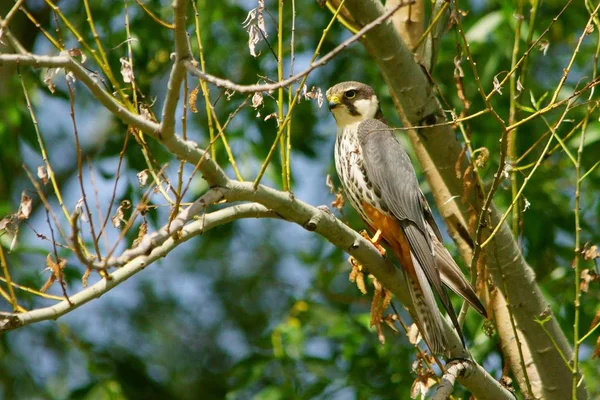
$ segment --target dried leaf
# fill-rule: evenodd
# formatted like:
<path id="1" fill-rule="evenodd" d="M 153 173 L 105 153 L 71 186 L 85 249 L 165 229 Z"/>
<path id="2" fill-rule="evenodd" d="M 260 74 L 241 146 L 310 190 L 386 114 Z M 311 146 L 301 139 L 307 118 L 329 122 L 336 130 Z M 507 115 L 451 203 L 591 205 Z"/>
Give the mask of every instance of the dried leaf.
<path id="1" fill-rule="evenodd" d="M 145 187 L 147 183 L 149 176 L 148 170 L 146 169 L 136 174 L 139 182 L 139 186 L 141 187 Z"/>
<path id="2" fill-rule="evenodd" d="M 429 375 L 424 376 L 418 376 L 413 383 L 411 390 L 411 399 L 415 399 L 419 398 L 424 399 L 428 392 L 430 388 L 434 386 L 436 383 L 435 379 Z"/>
<path id="3" fill-rule="evenodd" d="M 544 56 L 546 55 L 550 45 L 548 40 L 541 40 L 538 45 L 538 46 L 540 50 Z"/>
<path id="4" fill-rule="evenodd" d="M 421 340 L 421 336 L 418 328 L 416 324 L 414 322 L 409 328 L 407 332 L 407 336 L 410 343 L 414 345 L 417 345 Z"/>
<path id="5" fill-rule="evenodd" d="M 252 107 L 256 109 L 264 103 L 263 94 L 260 92 L 256 92 L 252 97 Z"/>
<path id="6" fill-rule="evenodd" d="M 123 82 L 126 83 L 130 83 L 134 81 L 135 79 L 131 63 L 130 63 L 126 58 L 122 57 L 120 58 L 121 66 L 120 72 L 123 78 Z"/>
<path id="7" fill-rule="evenodd" d="M 488 161 L 490 157 L 490 153 L 488 149 L 484 147 L 481 147 L 473 152 L 478 154 L 478 155 L 475 161 L 475 165 L 479 168 L 484 168 L 487 164 Z"/>
<path id="8" fill-rule="evenodd" d="M 324 100 L 323 94 L 320 88 L 318 87 L 313 86 L 310 91 L 307 91 L 307 87 L 305 84 L 302 89 L 302 97 L 306 100 L 317 100 L 317 103 L 320 109 L 322 107 Z"/>
<path id="9" fill-rule="evenodd" d="M 9 231 L 10 231 L 9 226 L 13 223 L 15 215 L 16 214 L 10 214 L 0 219 L 0 230 L 8 229 L 6 230 Z"/>
<path id="10" fill-rule="evenodd" d="M 200 89 L 200 85 L 197 85 L 190 93 L 188 99 L 188 103 L 190 110 L 194 113 L 198 113 L 198 110 L 196 106 L 197 99 Z"/>
<path id="11" fill-rule="evenodd" d="M 276 118 L 275 119 L 277 123 L 277 127 L 279 127 L 280 123 L 279 118 L 278 120 L 277 115 L 275 112 L 268 115 L 264 118 L 264 121 L 266 121 L 272 118 Z"/>
<path id="12" fill-rule="evenodd" d="M 398 319 L 398 318 L 397 314 L 393 313 L 395 314 L 388 314 L 384 317 L 383 321 L 387 324 L 389 328 L 393 330 L 395 333 L 399 333 L 398 329 L 396 327 L 395 323 Z"/>
<path id="13" fill-rule="evenodd" d="M 21 197 L 21 203 L 20 203 L 17 215 L 17 219 L 20 221 L 28 219 L 31 213 L 32 209 L 32 201 L 31 197 L 28 196 L 25 191 L 23 191 Z"/>
<path id="14" fill-rule="evenodd" d="M 522 211 L 524 212 L 528 210 L 530 208 L 531 204 L 528 199 L 524 197 L 524 206 Z"/>
<path id="15" fill-rule="evenodd" d="M 51 271 L 51 275 L 46 282 L 39 291 L 43 292 L 47 291 L 56 280 L 63 281 L 63 275 L 62 271 L 66 266 L 68 260 L 59 257 L 58 262 L 54 261 L 52 253 L 49 253 L 47 257 L 46 262 L 47 270 Z"/>
<path id="16" fill-rule="evenodd" d="M 88 286 L 88 280 L 91 273 L 92 269 L 88 267 L 84 273 L 82 277 L 82 284 L 84 288 Z"/>
<path id="17" fill-rule="evenodd" d="M 332 180 L 331 175 L 328 174 L 326 177 L 326 185 L 329 189 L 331 194 L 333 194 L 335 191 L 335 187 Z"/>
<path id="18" fill-rule="evenodd" d="M 516 87 L 517 93 L 515 97 L 515 98 L 518 97 L 523 90 L 524 88 L 520 80 L 520 77 L 517 78 Z"/>
<path id="19" fill-rule="evenodd" d="M 142 241 L 148 230 L 148 225 L 146 221 L 144 221 L 140 226 L 138 231 L 138 235 L 132 244 L 132 248 L 134 248 L 138 246 L 141 241 Z"/>
<path id="20" fill-rule="evenodd" d="M 246 18 L 242 24 L 247 31 L 249 36 L 248 45 L 250 53 L 253 57 L 257 57 L 256 49 L 256 45 L 260 41 L 262 36 L 268 37 L 267 31 L 266 31 L 263 13 L 265 8 L 264 0 L 258 0 L 258 4 L 256 8 L 250 10 Z"/>
<path id="21" fill-rule="evenodd" d="M 83 198 L 80 198 L 76 204 L 75 211 L 75 213 L 77 213 L 83 222 L 88 222 L 85 213 L 83 213 L 83 208 L 84 202 Z"/>
<path id="22" fill-rule="evenodd" d="M 353 257 L 351 255 L 348 259 L 348 261 L 351 265 L 352 269 L 349 275 L 350 282 L 355 282 L 358 288 L 362 294 L 367 294 L 366 286 L 364 280 L 363 266 Z"/>
<path id="23" fill-rule="evenodd" d="M 493 81 L 494 90 L 499 94 L 502 95 L 502 88 L 498 79 L 497 76 L 494 76 Z"/>
<path id="24" fill-rule="evenodd" d="M 56 89 L 54 84 L 53 81 L 54 77 L 58 74 L 59 68 L 49 68 L 44 75 L 44 80 L 43 78 L 44 83 L 52 94 L 54 94 Z"/>
<path id="25" fill-rule="evenodd" d="M 342 189 L 340 188 L 336 194 L 335 196 L 335 200 L 330 203 L 332 207 L 341 211 L 343 208 L 345 201 L 345 199 L 342 193 Z"/>
<path id="26" fill-rule="evenodd" d="M 46 185 L 48 182 L 48 175 L 46 167 L 44 165 L 37 167 L 37 174 L 38 178 L 42 181 L 43 185 Z"/>
<path id="27" fill-rule="evenodd" d="M 598 280 L 598 274 L 594 271 L 589 269 L 585 269 L 581 271 L 580 278 L 581 278 L 580 285 L 580 290 L 585 293 L 587 293 L 589 288 L 589 284 L 594 281 Z"/>
<path id="28" fill-rule="evenodd" d="M 582 254 L 585 261 L 589 261 L 598 258 L 600 258 L 600 251 L 599 253 L 598 248 L 596 245 L 592 245 L 589 243 L 585 243 L 583 251 L 582 249 Z"/>
<path id="29" fill-rule="evenodd" d="M 111 220 L 114 227 L 119 229 L 121 226 L 125 221 L 124 211 L 122 210 L 128 209 L 131 207 L 131 203 L 127 200 L 123 200 L 117 209 Z"/>
<path id="30" fill-rule="evenodd" d="M 61 52 L 61 55 L 65 55 L 65 53 L 69 55 L 71 57 L 80 57 L 80 63 L 83 64 L 87 59 L 86 55 L 78 48 L 71 48 Z"/>
<path id="31" fill-rule="evenodd" d="M 150 106 L 147 105 L 143 103 L 142 102 L 139 106 L 140 115 L 146 119 L 154 122 L 158 122 L 157 121 L 154 115 L 151 110 Z"/>
<path id="32" fill-rule="evenodd" d="M 457 89 L 457 94 L 460 100 L 463 104 L 465 110 L 469 109 L 471 104 L 466 95 L 464 90 L 464 86 L 463 82 L 464 74 L 463 70 L 460 64 L 462 60 L 461 57 L 456 56 L 454 59 L 454 67 L 455 65 L 454 73 L 454 77 L 455 85 Z"/>

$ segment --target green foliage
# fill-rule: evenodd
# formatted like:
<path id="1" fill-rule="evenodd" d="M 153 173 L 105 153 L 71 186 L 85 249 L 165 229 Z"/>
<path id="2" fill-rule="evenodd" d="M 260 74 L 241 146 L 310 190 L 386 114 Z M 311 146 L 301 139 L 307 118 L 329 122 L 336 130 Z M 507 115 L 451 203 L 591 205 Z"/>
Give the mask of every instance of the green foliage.
<path id="1" fill-rule="evenodd" d="M 156 399 L 348 399 L 407 398 L 416 376 L 412 368 L 416 352 L 403 333 L 386 332 L 386 345 L 381 345 L 369 323 L 369 301 L 347 279 L 349 268 L 343 251 L 284 221 L 248 220 L 221 226 L 184 244 L 162 261 L 100 298 L 54 323 L 44 322 L 0 337 L 0 398 Z M 524 253 L 563 328 L 571 338 L 573 325 L 574 167 L 559 147 L 540 166 L 524 193 L 520 211 L 519 239 Z M 244 84 L 277 79 L 277 61 L 263 40 L 259 45 L 260 57 L 250 57 L 247 47 L 248 36 L 241 24 L 254 2 L 198 1 L 207 72 Z M 0 217 L 17 210 L 21 191 L 35 192 L 21 165 L 34 171 L 43 162 L 16 70 L 2 67 L 0 77 Z M 332 173 L 333 121 L 325 108 L 303 100 L 296 109 L 291 127 L 293 189 L 295 196 L 316 205 L 332 202 L 324 177 Z M 53 103 L 40 100 L 49 96 L 41 70 L 20 68 L 29 94 L 34 100 L 41 131 L 70 211 L 79 199 L 76 158 L 66 85 L 58 84 Z M 514 2 L 476 2 L 463 20 L 484 88 L 490 93 L 495 76 L 501 78 L 510 69 L 515 25 Z M 518 98 L 521 119 L 543 106 L 562 74 L 589 14 L 579 1 L 549 30 L 547 54 L 534 47 L 526 75 L 519 78 L 527 84 Z M 133 1 L 128 3 L 136 81 L 142 101 L 160 117 L 173 47 L 172 32 L 150 19 Z M 76 86 L 76 114 L 86 156 L 101 192 L 111 193 L 127 128 L 103 112 L 83 87 Z M 263 120 L 277 109 L 275 98 L 266 96 L 264 106 L 256 110 L 246 106 L 235 117 L 225 132 L 244 179 L 253 181 L 277 134 L 276 120 Z M 30 225 L 22 224 L 18 246 L 7 257 L 14 282 L 38 289 L 46 282 L 45 257 L 53 248 L 35 232 L 50 238 L 43 206 L 37 197 Z M 386 89 L 374 62 L 360 44 L 354 44 L 324 67 L 310 74 L 307 84 L 323 89 L 345 79 L 369 82 L 381 95 L 385 115 L 395 126 L 399 124 Z M 462 57 L 463 83 L 470 114 L 485 108 L 469 65 L 457 49 L 458 36 L 454 28 L 445 36 L 433 75 L 447 109 L 464 110 L 455 86 L 455 57 Z M 92 14 L 113 71 L 119 76 L 120 58 L 128 55 L 122 1 L 91 2 Z M 296 72 L 305 68 L 332 14 L 312 1 L 296 3 Z M 585 178 L 582 191 L 582 242 L 600 243 L 600 174 L 598 169 Z M 500 129 L 489 114 L 469 121 L 467 126 L 474 148 L 487 148 L 492 156 L 482 171 L 485 186 L 490 184 L 498 162 Z M 132 135 L 124 154 L 113 214 L 121 200 L 139 201 L 145 190 L 138 187 L 136 174 L 148 166 Z M 481 319 L 469 311 L 465 329 L 475 355 L 494 377 L 502 372 L 495 334 L 485 336 Z M 595 32 L 585 39 L 563 93 L 569 93 L 593 73 L 592 59 L 598 39 Z M 21 16 L 10 25 L 14 33 L 38 53 L 59 54 L 33 25 Z M 188 137 L 203 146 L 209 145 L 208 121 L 201 93 L 197 102 L 198 113 L 188 115 Z M 600 130 L 596 111 L 588 126 L 581 170 L 586 172 L 598 162 Z M 211 87 L 211 97 L 221 124 L 247 97 Z M 516 141 L 519 155 L 534 145 L 548 126 L 538 117 L 519 128 Z M 82 1 L 61 9 L 87 42 L 94 43 Z M 146 140 L 154 163 L 174 179 L 179 164 L 156 141 Z M 582 365 L 591 394 L 600 392 L 590 338 L 582 348 Z M 583 294 L 581 331 L 588 331 L 600 300 L 597 285 Z M 540 35 L 564 5 L 559 1 L 547 1 L 539 8 L 533 38 Z M 81 288 L 81 265 L 73 255 L 60 253 L 69 260 L 65 274 L 70 294 Z M 161 198 L 153 198 L 147 218 L 152 231 L 169 218 Z M 349 35 L 337 22 L 324 42 L 324 55 Z M 143 1 L 159 18 L 170 23 L 173 13 L 166 1 Z M 27 309 L 55 304 L 50 300 L 18 291 L 20 304 Z M 44 29 L 56 36 L 56 20 L 47 8 L 34 12 Z M 496 111 L 504 117 L 509 115 L 510 95 L 507 90 L 491 98 Z M 281 187 L 281 160 L 276 156 L 269 167 L 266 183 Z M 500 187 L 494 201 L 504 210 L 513 200 L 508 179 Z M 568 114 L 574 123 L 561 125 L 556 134 L 563 138 L 587 111 L 583 105 Z M 207 188 L 197 175 L 184 201 L 193 201 Z M 291 6 L 285 1 L 285 58 L 289 57 Z M 276 23 L 266 14 L 267 40 L 274 49 L 276 42 Z M 233 177 L 222 141 L 216 142 L 217 159 Z M 67 49 L 79 45 L 61 22 L 59 31 Z M 539 144 L 518 165 L 533 163 L 543 150 Z M 343 217 L 355 228 L 362 228 L 357 217 L 347 206 Z M 521 54 L 527 47 L 528 11 L 522 29 Z M 580 131 L 564 142 L 575 155 Z M 266 1 L 266 7 L 276 20 L 276 1 Z M 136 238 L 139 221 L 125 239 L 130 244 Z M 544 115 L 551 124 L 559 115 L 559 110 Z M 91 59 L 84 64 L 92 71 L 100 70 Z M 2 301 L 0 311 L 12 311 L 10 303 Z M 456 388 L 456 398 L 469 396 L 462 388 Z M 193 14 L 189 9 L 188 22 L 192 38 Z M 66 223 L 53 197 L 54 212 Z M 49 292 L 61 296 L 60 287 L 55 284 Z M 0 241 L 6 250 L 11 241 L 0 236 Z M 190 91 L 198 83 L 189 77 Z M 119 231 L 112 230 L 111 244 Z M 199 48 L 192 40 L 195 57 Z"/>

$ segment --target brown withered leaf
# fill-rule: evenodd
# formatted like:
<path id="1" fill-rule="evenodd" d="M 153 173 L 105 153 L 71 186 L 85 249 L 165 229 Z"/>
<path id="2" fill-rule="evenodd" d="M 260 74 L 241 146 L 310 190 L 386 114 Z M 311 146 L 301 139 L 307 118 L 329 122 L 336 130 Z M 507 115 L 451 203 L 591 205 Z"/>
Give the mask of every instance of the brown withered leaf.
<path id="1" fill-rule="evenodd" d="M 242 24 L 247 31 L 249 36 L 248 45 L 250 53 L 253 57 L 257 57 L 256 46 L 263 36 L 265 38 L 269 36 L 266 30 L 263 13 L 265 9 L 265 4 L 264 0 L 258 0 L 258 4 L 257 7 L 251 10 Z"/>
<path id="2" fill-rule="evenodd" d="M 188 103 L 190 110 L 194 113 L 198 113 L 198 110 L 196 106 L 197 99 L 199 92 L 200 89 L 200 85 L 197 85 L 190 93 L 188 99 Z"/>
<path id="3" fill-rule="evenodd" d="M 120 60 L 121 66 L 120 72 L 122 76 L 124 84 L 125 83 L 130 83 L 134 81 L 135 79 L 132 66 L 130 62 L 125 58 L 121 56 Z"/>
<path id="4" fill-rule="evenodd" d="M 53 82 L 54 77 L 57 75 L 60 69 L 58 68 L 49 68 L 44 75 L 44 79 L 43 80 L 49 91 L 53 94 L 55 93 L 56 88 Z"/>
<path id="5" fill-rule="evenodd" d="M 276 120 L 277 126 L 278 128 L 280 124 L 279 118 L 278 120 L 277 115 L 274 111 L 273 113 L 272 113 L 268 115 L 264 118 L 264 121 L 268 121 L 270 119 L 274 118 Z"/>
<path id="6" fill-rule="evenodd" d="M 63 280 L 63 275 L 62 271 L 66 266 L 68 260 L 59 257 L 58 262 L 54 261 L 52 253 L 49 253 L 47 257 L 46 262 L 47 270 L 50 270 L 51 274 L 46 282 L 39 291 L 46 292 L 57 279 L 61 283 Z"/>
<path id="7" fill-rule="evenodd" d="M 82 277 L 82 284 L 85 289 L 88 285 L 88 280 L 91 273 L 92 269 L 88 267 L 84 273 Z"/>
<path id="8" fill-rule="evenodd" d="M 139 228 L 138 235 L 132 244 L 132 248 L 133 248 L 137 247 L 142 240 L 146 234 L 148 230 L 148 225 L 146 221 L 144 221 L 140 226 Z"/>
<path id="9" fill-rule="evenodd" d="M 488 161 L 490 157 L 490 153 L 488 149 L 484 147 L 481 147 L 474 151 L 474 152 L 478 153 L 478 155 L 475 161 L 475 165 L 479 168 L 484 168 L 487 164 Z"/>
<path id="10" fill-rule="evenodd" d="M 80 63 L 84 64 L 87 59 L 86 54 L 80 50 L 82 49 L 76 48 L 71 48 L 61 52 L 61 56 L 65 53 L 72 57 L 80 57 Z"/>
<path id="11" fill-rule="evenodd" d="M 406 334 L 411 344 L 416 345 L 421 341 L 421 336 L 417 326 L 414 322 L 413 324 L 411 324 Z"/>
<path id="12" fill-rule="evenodd" d="M 251 102 L 252 102 L 251 106 L 255 109 L 263 105 L 264 101 L 263 95 L 262 92 L 255 92 L 252 97 Z"/>
<path id="13" fill-rule="evenodd" d="M 354 257 L 350 256 L 348 260 L 352 268 L 351 273 L 350 271 L 349 278 L 350 282 L 356 283 L 358 288 L 362 294 L 366 294 L 367 292 L 365 283 L 364 278 L 363 267 Z"/>
<path id="14" fill-rule="evenodd" d="M 336 196 L 335 200 L 331 202 L 331 206 L 336 209 L 341 210 L 342 210 L 345 202 L 345 200 L 341 189 L 339 189 L 335 196 Z"/>
<path id="15" fill-rule="evenodd" d="M 457 89 L 457 94 L 460 100 L 463 104 L 464 108 L 463 112 L 469 109 L 471 104 L 466 95 L 464 89 L 463 79 L 464 77 L 464 73 L 460 64 L 461 64 L 462 59 L 458 56 L 454 58 L 454 63 L 455 67 L 454 72 L 454 77 L 455 85 Z"/>
<path id="16" fill-rule="evenodd" d="M 375 326 L 377 331 L 378 339 L 382 345 L 385 344 L 385 336 L 383 332 L 383 324 L 385 321 L 383 314 L 389 305 L 392 299 L 391 292 L 387 291 L 380 283 L 378 280 L 371 275 L 368 276 L 372 279 L 372 283 L 375 289 L 371 305 L 371 311 L 370 326 Z"/>
<path id="17" fill-rule="evenodd" d="M 520 80 L 520 76 L 519 78 L 518 76 L 516 84 L 516 88 L 517 94 L 516 92 L 515 98 L 517 98 L 523 90 L 524 88 Z"/>
<path id="18" fill-rule="evenodd" d="M 307 86 L 305 84 L 302 89 L 302 94 L 301 92 L 302 97 L 306 100 L 316 100 L 319 107 L 320 109 L 322 106 L 324 101 L 324 97 L 322 91 L 319 87 L 312 86 L 310 91 L 307 90 Z"/>
<path id="19" fill-rule="evenodd" d="M 14 222 L 15 214 L 10 214 L 0 219 L 0 230 L 2 230 L 6 229 L 10 231 L 9 226 Z"/>
<path id="20" fill-rule="evenodd" d="M 46 185 L 48 182 L 48 175 L 46 167 L 44 165 L 37 167 L 37 175 L 43 184 L 44 185 Z"/>
<path id="21" fill-rule="evenodd" d="M 500 95 L 502 95 L 502 86 L 501 86 L 497 76 L 498 75 L 494 76 L 493 81 L 494 91 L 495 91 Z"/>
<path id="22" fill-rule="evenodd" d="M 589 284 L 594 281 L 598 280 L 598 274 L 593 270 L 587 269 L 585 269 L 581 271 L 580 278 L 581 278 L 580 285 L 580 290 L 585 293 L 587 293 L 589 288 Z"/>
<path id="23" fill-rule="evenodd" d="M 326 185 L 329 189 L 331 194 L 333 194 L 335 191 L 335 187 L 332 180 L 331 175 L 328 174 L 326 177 Z"/>
<path id="24" fill-rule="evenodd" d="M 120 208 L 119 206 L 114 215 L 111 219 L 112 225 L 116 228 L 120 228 L 122 223 L 124 219 L 124 214 L 121 207 Z"/>
<path id="25" fill-rule="evenodd" d="M 137 172 L 137 176 L 140 188 L 146 186 L 149 177 L 149 173 L 147 169 L 146 169 L 142 171 L 138 173 Z"/>
<path id="26" fill-rule="evenodd" d="M 384 317 L 383 322 L 385 322 L 391 330 L 395 332 L 395 333 L 399 333 L 398 329 L 397 329 L 395 324 L 398 319 L 398 315 L 394 313 L 390 314 L 388 314 Z"/>
<path id="27" fill-rule="evenodd" d="M 17 219 L 20 221 L 28 219 L 31 213 L 32 209 L 32 201 L 31 197 L 28 196 L 25 191 L 23 191 L 21 197 L 21 201 L 17 214 Z"/>
<path id="28" fill-rule="evenodd" d="M 158 122 L 154 115 L 151 109 L 151 106 L 143 103 L 140 103 L 139 107 L 140 115 L 146 119 L 154 122 Z M 138 131 L 132 130 L 135 136 L 136 135 L 137 137 L 137 132 Z"/>
<path id="29" fill-rule="evenodd" d="M 589 243 L 585 243 L 584 247 L 581 253 L 582 253 L 584 260 L 589 261 L 598 258 L 600 258 L 600 253 L 597 246 L 592 244 L 588 242 Z"/>
<path id="30" fill-rule="evenodd" d="M 411 399 L 424 398 L 427 394 L 430 388 L 436 385 L 436 380 L 429 374 L 422 376 L 418 376 L 413 383 L 411 390 Z"/>

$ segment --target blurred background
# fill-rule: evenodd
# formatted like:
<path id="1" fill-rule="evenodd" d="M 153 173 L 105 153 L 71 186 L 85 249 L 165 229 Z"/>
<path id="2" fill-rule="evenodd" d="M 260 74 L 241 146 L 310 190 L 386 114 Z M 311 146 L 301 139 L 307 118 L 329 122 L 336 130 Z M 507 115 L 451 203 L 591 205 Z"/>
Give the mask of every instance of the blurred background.
<path id="1" fill-rule="evenodd" d="M 347 255 L 318 236 L 285 221 L 249 219 L 225 225 L 192 239 L 114 290 L 56 321 L 38 323 L 0 336 L 0 398 L 11 399 L 168 399 L 313 399 L 361 399 L 408 398 L 416 375 L 412 368 L 416 352 L 402 331 L 395 335 L 389 329 L 383 346 L 369 325 L 370 296 L 362 296 L 348 278 Z M 53 94 L 44 83 L 45 70 L 0 65 L 0 218 L 17 211 L 23 190 L 34 199 L 31 217 L 20 225 L 17 242 L 7 256 L 12 280 L 18 284 L 38 289 L 47 281 L 46 257 L 52 250 L 46 212 L 24 168 L 34 172 L 43 162 L 37 134 L 26 102 L 22 82 L 31 101 L 43 142 L 68 210 L 73 210 L 81 197 L 68 87 L 59 72 Z M 574 167 L 560 148 L 543 162 L 523 193 L 529 205 L 521 214 L 519 241 L 543 291 L 567 336 L 572 338 L 574 278 L 571 266 L 574 243 Z M 159 116 L 171 66 L 172 32 L 155 22 L 134 2 L 89 0 L 90 10 L 113 70 L 118 75 L 121 57 L 127 57 L 125 11 L 127 7 L 136 82 L 145 102 Z M 272 50 L 277 38 L 277 1 L 266 0 L 265 25 L 268 36 L 257 44 L 257 58 L 248 53 L 248 35 L 242 25 L 255 0 L 210 2 L 197 1 L 207 72 L 244 84 L 277 77 L 277 62 Z M 91 204 L 98 204 L 106 216 L 128 128 L 102 108 L 83 85 L 74 83 L 75 115 L 84 163 L 83 177 Z M 292 191 L 297 198 L 316 206 L 331 203 L 335 198 L 325 183 L 329 174 L 337 185 L 333 164 L 334 121 L 325 106 L 306 100 L 297 105 L 292 123 Z M 490 91 L 495 74 L 509 70 L 516 17 L 514 2 L 473 0 L 460 2 L 466 32 L 485 87 Z M 520 101 L 529 106 L 557 85 L 589 16 L 582 2 L 575 2 L 548 32 L 546 49 L 534 48 Z M 259 110 L 245 105 L 225 130 L 243 179 L 253 181 L 277 133 L 276 120 L 263 120 L 277 109 L 275 98 L 267 95 Z M 311 73 L 306 84 L 324 90 L 342 80 L 359 80 L 375 87 L 390 125 L 401 126 L 388 92 L 376 66 L 359 42 L 355 43 L 324 67 Z M 34 54 L 58 55 L 43 32 L 63 41 L 65 49 L 81 47 L 58 15 L 44 1 L 25 1 L 30 18 L 18 11 L 10 25 L 13 34 Z M 305 70 L 332 14 L 314 1 L 296 3 L 295 52 L 294 72 Z M 497 379 L 502 375 L 503 361 L 493 327 L 470 310 L 464 330 L 474 357 Z M 463 108 L 454 81 L 457 34 L 452 28 L 444 39 L 433 75 L 448 107 L 459 113 Z M 139 147 L 131 137 L 123 156 L 114 199 L 138 203 L 144 193 L 135 174 L 148 168 Z M 600 242 L 600 175 L 597 170 L 586 178 L 581 192 L 582 242 Z M 490 161 L 482 171 L 488 184 L 498 164 L 500 130 L 490 115 L 470 120 L 473 147 L 490 149 Z M 593 74 L 597 32 L 584 39 L 564 90 L 566 94 Z M 58 2 L 62 13 L 89 43 L 94 43 L 83 2 L 68 0 Z M 203 97 L 198 95 L 197 114 L 188 114 L 188 137 L 205 147 L 209 140 Z M 583 170 L 591 168 L 600 158 L 600 126 L 597 118 L 591 118 L 586 136 Z M 582 347 L 582 366 L 590 393 L 600 394 L 598 362 L 591 359 L 595 337 Z M 228 95 L 213 87 L 210 94 L 221 123 L 247 98 L 243 94 Z M 540 117 L 521 127 L 516 143 L 520 154 L 530 148 L 548 128 Z M 69 251 L 60 254 L 69 260 L 64 272 L 69 294 L 81 290 L 84 268 Z M 150 232 L 161 227 L 169 217 L 169 206 L 160 196 L 152 195 L 147 219 Z M 147 141 L 152 157 L 175 182 L 180 164 L 156 142 Z M 538 37 L 565 4 L 560 0 L 547 0 L 539 7 L 534 37 Z M 596 284 L 583 296 L 581 327 L 586 333 L 598 308 L 600 293 Z M 471 103 L 469 114 L 484 108 L 468 65 L 464 62 L 464 90 Z M 351 35 L 337 22 L 324 40 L 322 56 Z M 52 305 L 56 302 L 16 289 L 19 304 L 28 309 Z M 173 20 L 169 1 L 148 0 L 143 3 L 163 21 Z M 286 77 L 290 69 L 291 2 L 285 1 Z M 281 188 L 280 159 L 273 160 L 262 183 Z M 557 133 L 571 152 L 577 152 L 580 130 L 565 138 L 570 128 L 563 124 Z M 207 189 L 200 176 L 194 176 L 185 201 L 193 201 Z M 494 199 L 502 210 L 511 202 L 510 181 L 505 181 Z M 508 116 L 509 93 L 493 97 L 496 111 Z M 63 226 L 69 228 L 49 185 L 44 188 Z M 357 230 L 363 226 L 348 206 L 341 217 Z M 225 150 L 218 141 L 217 161 L 233 176 Z M 110 248 L 120 233 L 108 222 L 106 247 Z M 543 147 L 537 146 L 519 164 L 534 162 Z M 14 236 L 2 231 L 0 241 L 7 253 Z M 122 252 L 135 238 L 135 228 L 116 249 Z M 0 15 L 5 16 L 14 3 L 1 2 Z M 0 298 L 0 311 L 12 312 L 10 303 Z M 55 283 L 47 292 L 61 297 L 61 287 Z M 188 12 L 189 31 L 193 34 L 193 11 Z M 90 58 L 84 65 L 92 71 L 99 70 Z M 560 115 L 558 111 L 545 115 L 549 122 Z M 191 165 L 183 170 L 187 180 L 193 173 Z M 187 84 L 191 91 L 198 83 L 190 77 Z M 467 396 L 463 388 L 457 387 L 456 397 Z M 431 204 L 427 183 L 419 176 Z M 586 111 L 574 110 L 574 121 Z M 0 52 L 11 52 L 1 42 Z M 455 255 L 452 241 L 445 241 Z M 100 278 L 92 273 L 91 284 Z M 584 268 L 596 268 L 591 261 Z"/>

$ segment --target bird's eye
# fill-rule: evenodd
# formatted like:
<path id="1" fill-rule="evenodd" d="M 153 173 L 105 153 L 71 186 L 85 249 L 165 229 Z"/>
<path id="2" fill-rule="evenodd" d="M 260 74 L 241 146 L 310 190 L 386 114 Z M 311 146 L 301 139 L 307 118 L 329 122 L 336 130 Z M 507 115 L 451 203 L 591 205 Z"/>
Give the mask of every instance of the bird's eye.
<path id="1" fill-rule="evenodd" d="M 356 91 L 354 90 L 349 90 L 345 92 L 344 96 L 348 99 L 353 99 L 356 95 Z"/>

